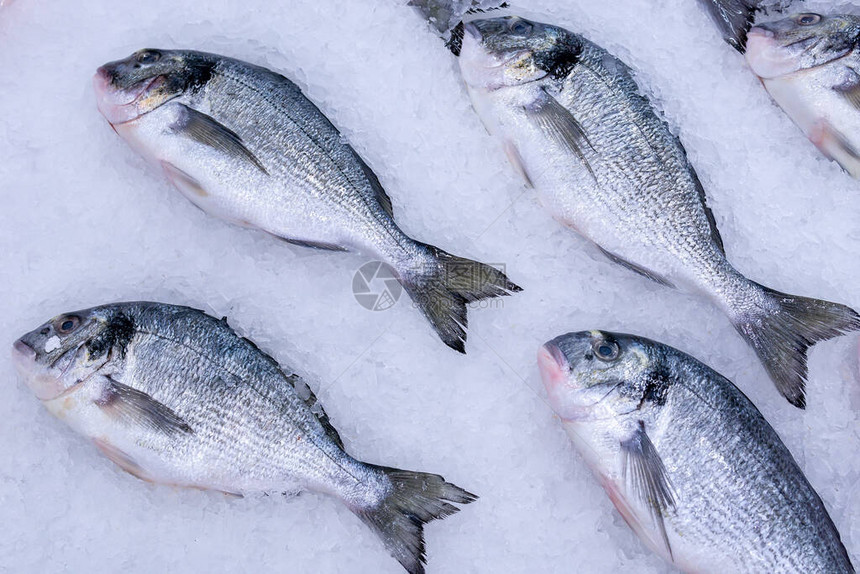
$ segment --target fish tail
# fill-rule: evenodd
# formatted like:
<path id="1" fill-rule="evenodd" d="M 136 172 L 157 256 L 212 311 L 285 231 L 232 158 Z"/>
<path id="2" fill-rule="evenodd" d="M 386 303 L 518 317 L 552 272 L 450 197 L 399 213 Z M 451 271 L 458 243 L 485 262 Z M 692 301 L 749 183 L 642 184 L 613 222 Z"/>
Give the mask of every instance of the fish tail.
<path id="1" fill-rule="evenodd" d="M 439 475 L 408 471 L 373 465 L 367 465 L 382 473 L 387 478 L 390 485 L 384 498 L 371 507 L 352 508 L 354 512 L 380 537 L 388 550 L 410 574 L 424 574 L 426 559 L 423 525 L 435 519 L 442 519 L 459 511 L 452 503 L 466 504 L 477 500 L 476 496 L 457 486 L 447 482 Z"/>
<path id="2" fill-rule="evenodd" d="M 419 266 L 414 264 L 407 270 L 399 273 L 401 283 L 416 305 L 430 322 L 444 343 L 455 350 L 465 354 L 468 303 L 494 297 L 504 296 L 521 291 L 520 287 L 509 280 L 503 272 L 492 266 L 468 259 L 454 256 L 431 245 L 418 243 L 422 255 Z"/>
<path id="3" fill-rule="evenodd" d="M 790 403 L 799 408 L 806 408 L 805 386 L 808 372 L 807 361 L 807 350 L 815 344 L 852 331 L 860 330 L 860 315 L 848 306 L 821 300 L 785 294 L 751 282 L 756 289 L 755 298 L 757 302 L 754 308 L 737 314 L 733 324 L 754 349 L 780 392 Z"/>

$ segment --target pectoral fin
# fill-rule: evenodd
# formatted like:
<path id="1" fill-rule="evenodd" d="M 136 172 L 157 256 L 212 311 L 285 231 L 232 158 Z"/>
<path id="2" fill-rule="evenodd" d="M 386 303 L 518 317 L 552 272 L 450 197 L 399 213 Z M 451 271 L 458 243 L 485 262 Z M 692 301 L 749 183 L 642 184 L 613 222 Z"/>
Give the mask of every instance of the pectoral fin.
<path id="1" fill-rule="evenodd" d="M 246 146 L 240 136 L 210 116 L 185 105 L 181 105 L 180 117 L 172 126 L 174 131 L 202 144 L 235 158 L 251 163 L 262 172 L 268 175 L 268 171 L 259 160 Z"/>
<path id="2" fill-rule="evenodd" d="M 526 108 L 527 113 L 549 136 L 573 153 L 580 160 L 591 175 L 595 177 L 594 172 L 586 156 L 586 150 L 595 151 L 582 127 L 573 115 L 552 96 L 544 91 L 543 96 L 533 106 Z"/>
<path id="3" fill-rule="evenodd" d="M 840 86 L 835 87 L 834 90 L 847 100 L 854 108 L 860 110 L 860 82 L 855 82 Z"/>
<path id="4" fill-rule="evenodd" d="M 191 427 L 169 407 L 157 401 L 147 394 L 109 378 L 101 398 L 95 403 L 108 415 L 125 424 L 141 426 L 168 435 L 193 433 Z"/>
<path id="5" fill-rule="evenodd" d="M 664 515 L 674 509 L 675 501 L 670 482 L 663 462 L 646 432 L 643 420 L 639 422 L 639 427 L 629 439 L 621 442 L 621 447 L 623 455 L 623 474 L 625 482 L 630 488 L 633 495 L 650 510 L 652 516 L 661 534 L 670 558 L 672 557 L 672 552 L 664 522 Z"/>

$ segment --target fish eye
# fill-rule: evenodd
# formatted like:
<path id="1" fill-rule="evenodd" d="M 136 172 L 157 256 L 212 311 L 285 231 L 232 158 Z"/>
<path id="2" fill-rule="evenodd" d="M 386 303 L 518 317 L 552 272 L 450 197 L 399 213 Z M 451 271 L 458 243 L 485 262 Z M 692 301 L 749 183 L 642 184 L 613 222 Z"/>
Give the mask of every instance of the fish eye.
<path id="1" fill-rule="evenodd" d="M 55 328 L 57 333 L 64 335 L 71 333 L 80 326 L 80 318 L 74 315 L 70 315 L 63 317 L 58 320 Z"/>
<path id="2" fill-rule="evenodd" d="M 592 343 L 592 349 L 594 353 L 600 360 L 607 361 L 613 361 L 620 355 L 620 347 L 615 341 L 597 340 Z"/>
<path id="3" fill-rule="evenodd" d="M 798 25 L 804 26 L 808 26 L 816 24 L 821 21 L 821 16 L 817 14 L 811 13 L 807 13 L 805 14 L 801 14 L 796 17 L 796 21 Z"/>
<path id="4" fill-rule="evenodd" d="M 515 34 L 520 35 L 525 35 L 529 33 L 532 29 L 532 25 L 529 23 L 522 20 L 513 20 L 510 26 L 510 31 Z"/>
<path id="5" fill-rule="evenodd" d="M 157 62 L 161 56 L 158 52 L 149 50 L 145 50 L 138 53 L 136 57 L 137 62 L 143 64 L 149 64 Z"/>

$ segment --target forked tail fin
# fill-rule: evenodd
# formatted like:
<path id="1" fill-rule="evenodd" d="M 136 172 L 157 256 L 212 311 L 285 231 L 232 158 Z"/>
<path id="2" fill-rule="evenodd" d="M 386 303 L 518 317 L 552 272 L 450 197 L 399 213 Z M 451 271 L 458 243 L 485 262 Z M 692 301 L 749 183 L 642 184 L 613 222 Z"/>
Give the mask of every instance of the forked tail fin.
<path id="1" fill-rule="evenodd" d="M 367 525 L 377 533 L 389 551 L 410 574 L 423 574 L 426 561 L 423 525 L 435 519 L 441 519 L 460 511 L 453 503 L 467 504 L 476 500 L 476 496 L 450 483 L 445 482 L 444 478 L 437 475 L 396 469 L 372 465 L 368 465 L 384 474 L 390 480 L 391 488 L 385 498 L 371 508 L 351 508 Z"/>
<path id="2" fill-rule="evenodd" d="M 522 290 L 509 280 L 503 272 L 489 265 L 452 255 L 433 246 L 419 243 L 427 256 L 422 259 L 423 265 L 405 270 L 399 270 L 400 281 L 416 305 L 430 322 L 444 343 L 459 352 L 465 353 L 467 318 L 467 304 L 478 300 L 508 295 Z"/>
<path id="3" fill-rule="evenodd" d="M 860 315 L 850 307 L 832 302 L 785 294 L 754 283 L 765 300 L 758 307 L 760 311 L 753 313 L 744 313 L 734 320 L 735 327 L 755 350 L 778 389 L 788 401 L 801 409 L 806 407 L 805 386 L 808 371 L 807 362 L 807 351 L 813 344 L 853 331 L 860 330 Z"/>

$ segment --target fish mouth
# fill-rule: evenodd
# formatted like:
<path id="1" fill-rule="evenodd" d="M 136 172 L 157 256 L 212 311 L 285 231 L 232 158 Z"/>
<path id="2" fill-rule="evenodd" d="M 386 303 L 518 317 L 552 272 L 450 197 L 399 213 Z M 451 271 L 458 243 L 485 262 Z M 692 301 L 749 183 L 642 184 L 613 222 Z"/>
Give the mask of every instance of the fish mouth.
<path id="1" fill-rule="evenodd" d="M 542 346 L 538 354 L 538 364 L 542 379 L 547 390 L 554 389 L 567 382 L 567 376 L 570 371 L 570 365 L 562 351 L 553 342 L 548 342 Z"/>
<path id="2" fill-rule="evenodd" d="M 109 67 L 100 66 L 93 77 L 93 86 L 97 96 L 97 107 L 104 117 L 113 125 L 117 125 L 131 121 L 142 115 L 138 110 L 136 104 L 158 83 L 164 81 L 164 76 L 159 75 L 139 83 L 131 89 L 125 90 L 117 88 L 114 84 L 114 76 Z"/>
<path id="3" fill-rule="evenodd" d="M 793 43 L 785 45 L 777 36 L 776 32 L 772 30 L 765 24 L 752 27 L 747 35 L 747 39 L 745 56 L 748 64 L 755 75 L 762 79 L 770 79 L 791 74 L 801 69 L 800 53 L 804 50 L 798 50 L 796 45 L 810 41 L 808 37 Z"/>
<path id="4" fill-rule="evenodd" d="M 22 363 L 27 364 L 32 362 L 36 357 L 36 351 L 29 345 L 20 338 L 13 343 L 13 358 L 16 363 Z"/>

